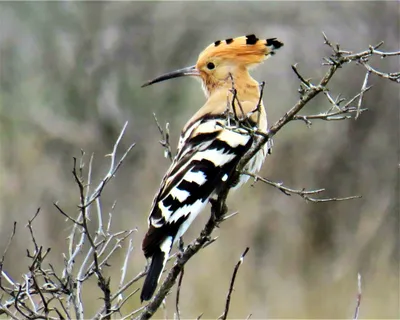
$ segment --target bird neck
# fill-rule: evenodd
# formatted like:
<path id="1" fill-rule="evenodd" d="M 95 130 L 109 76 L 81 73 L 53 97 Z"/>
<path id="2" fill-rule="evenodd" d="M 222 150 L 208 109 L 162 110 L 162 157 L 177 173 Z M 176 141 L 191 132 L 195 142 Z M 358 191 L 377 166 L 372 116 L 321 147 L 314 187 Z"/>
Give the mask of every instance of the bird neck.
<path id="1" fill-rule="evenodd" d="M 231 71 L 227 77 L 221 80 L 212 78 L 205 79 L 204 83 L 203 83 L 206 94 L 209 99 L 216 94 L 218 95 L 221 90 L 226 91 L 230 91 L 233 87 L 236 91 L 237 97 L 241 99 L 247 100 L 256 96 L 259 98 L 259 85 L 257 81 L 250 75 L 246 67 L 237 67 Z"/>
<path id="2" fill-rule="evenodd" d="M 266 128 L 266 116 L 264 107 L 262 101 L 258 111 L 256 111 L 258 103 L 260 99 L 260 91 L 258 82 L 251 77 L 247 71 L 244 73 L 232 73 L 233 82 L 232 84 L 232 79 L 225 80 L 218 86 L 206 87 L 209 91 L 208 99 L 203 107 L 199 109 L 187 123 L 182 131 L 184 132 L 194 124 L 204 117 L 213 117 L 225 114 L 227 110 L 227 107 L 231 109 L 230 111 L 235 113 L 242 118 L 251 114 L 250 118 L 260 129 L 265 130 Z M 233 103 L 233 97 L 232 86 L 236 91 L 236 98 Z M 235 110 L 231 110 L 233 106 L 235 106 Z"/>

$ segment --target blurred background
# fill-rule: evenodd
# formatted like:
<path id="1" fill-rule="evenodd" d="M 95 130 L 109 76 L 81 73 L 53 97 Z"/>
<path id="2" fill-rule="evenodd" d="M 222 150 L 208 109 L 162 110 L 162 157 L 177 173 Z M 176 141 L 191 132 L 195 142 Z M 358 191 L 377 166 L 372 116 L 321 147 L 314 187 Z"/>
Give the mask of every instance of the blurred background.
<path id="1" fill-rule="evenodd" d="M 360 51 L 383 40 L 382 51 L 399 50 L 399 2 L 131 2 L 42 2 L 1 3 L 0 11 L 0 252 L 3 251 L 14 221 L 18 222 L 17 235 L 9 251 L 5 268 L 14 278 L 27 271 L 26 248 L 31 246 L 28 230 L 24 226 L 40 206 L 41 212 L 34 225 L 39 240 L 44 246 L 53 248 L 49 260 L 60 267 L 70 227 L 52 205 L 55 201 L 70 214 L 77 212 L 78 190 L 72 175 L 72 157 L 79 157 L 82 149 L 88 156 L 94 152 L 93 182 L 98 183 L 108 170 L 110 152 L 125 121 L 130 121 L 121 145 L 120 154 L 134 141 L 135 147 L 102 196 L 103 214 L 107 217 L 113 202 L 117 201 L 113 216 L 113 231 L 137 227 L 128 276 L 132 276 L 144 268 L 145 261 L 140 248 L 152 199 L 169 164 L 159 143 L 160 136 L 152 115 L 154 111 L 162 125 L 170 122 L 172 145 L 175 149 L 181 127 L 205 101 L 199 82 L 177 79 L 142 89 L 140 84 L 163 73 L 194 64 L 200 51 L 213 41 L 254 33 L 261 38 L 276 37 L 286 44 L 279 52 L 254 72 L 255 79 L 267 81 L 264 99 L 271 123 L 280 118 L 298 99 L 298 80 L 290 68 L 295 62 L 303 76 L 317 80 L 327 69 L 321 65 L 323 57 L 331 53 L 323 43 L 322 30 L 345 50 Z M 325 196 L 340 197 L 362 195 L 362 200 L 311 204 L 296 196 L 288 197 L 276 189 L 261 183 L 246 185 L 227 201 L 231 211 L 239 210 L 239 215 L 223 223 L 215 233 L 220 239 L 195 256 L 187 265 L 181 293 L 181 317 L 216 318 L 222 313 L 233 267 L 247 245 L 251 248 L 238 274 L 230 314 L 230 318 L 245 318 L 251 313 L 253 318 L 352 318 L 355 309 L 357 289 L 357 272 L 364 278 L 360 318 L 399 318 L 399 86 L 372 75 L 369 82 L 375 86 L 364 97 L 364 107 L 370 109 L 357 120 L 334 122 L 314 121 L 310 129 L 302 122 L 291 122 L 274 138 L 275 145 L 260 174 L 293 188 L 326 188 Z M 332 94 L 350 98 L 360 90 L 366 72 L 361 65 L 351 64 L 338 71 L 329 85 Z M 371 59 L 371 65 L 382 71 L 399 72 L 399 58 Z M 198 235 L 209 215 L 209 210 L 203 213 L 184 237 L 186 244 Z M 301 114 L 319 113 L 331 107 L 321 94 Z M 113 287 L 118 286 L 123 251 L 112 262 L 109 270 Z M 166 308 L 156 316 L 173 318 L 175 289 L 167 300 Z M 88 317 L 101 302 L 93 292 L 85 298 Z M 124 311 L 138 307 L 140 303 L 137 295 Z"/>

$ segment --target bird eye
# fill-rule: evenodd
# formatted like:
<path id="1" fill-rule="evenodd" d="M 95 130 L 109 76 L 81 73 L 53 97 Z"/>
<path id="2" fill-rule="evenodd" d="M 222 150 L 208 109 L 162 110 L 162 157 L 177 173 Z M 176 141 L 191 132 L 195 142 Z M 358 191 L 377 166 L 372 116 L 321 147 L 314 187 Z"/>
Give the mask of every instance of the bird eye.
<path id="1" fill-rule="evenodd" d="M 211 70 L 215 68 L 215 64 L 211 62 L 207 63 L 207 67 L 210 71 Z"/>

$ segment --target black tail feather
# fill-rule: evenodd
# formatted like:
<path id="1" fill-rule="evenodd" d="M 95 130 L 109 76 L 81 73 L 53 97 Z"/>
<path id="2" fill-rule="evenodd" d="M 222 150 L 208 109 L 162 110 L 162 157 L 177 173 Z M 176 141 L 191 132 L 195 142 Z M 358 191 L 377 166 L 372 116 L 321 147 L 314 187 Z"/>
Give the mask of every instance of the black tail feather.
<path id="1" fill-rule="evenodd" d="M 141 294 L 141 302 L 145 301 L 150 300 L 154 293 L 156 288 L 162 271 L 164 267 L 165 253 L 161 250 L 157 250 L 153 255 L 151 259 L 151 263 L 145 280 L 143 286 Z"/>

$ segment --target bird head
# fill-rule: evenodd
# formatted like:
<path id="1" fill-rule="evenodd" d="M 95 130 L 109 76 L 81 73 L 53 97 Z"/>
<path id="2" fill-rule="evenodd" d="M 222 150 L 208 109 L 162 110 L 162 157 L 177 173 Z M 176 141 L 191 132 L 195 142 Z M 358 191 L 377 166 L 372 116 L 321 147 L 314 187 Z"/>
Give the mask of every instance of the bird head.
<path id="1" fill-rule="evenodd" d="M 258 39 L 254 34 L 245 36 L 223 40 L 218 40 L 211 44 L 201 52 L 195 65 L 168 73 L 154 79 L 145 83 L 142 87 L 173 78 L 185 76 L 193 76 L 201 79 L 207 96 L 215 89 L 228 83 L 230 78 L 234 79 L 239 77 L 239 75 L 248 75 L 248 70 L 258 65 L 275 53 L 275 50 L 283 46 L 283 43 L 274 38 L 264 39 Z"/>

